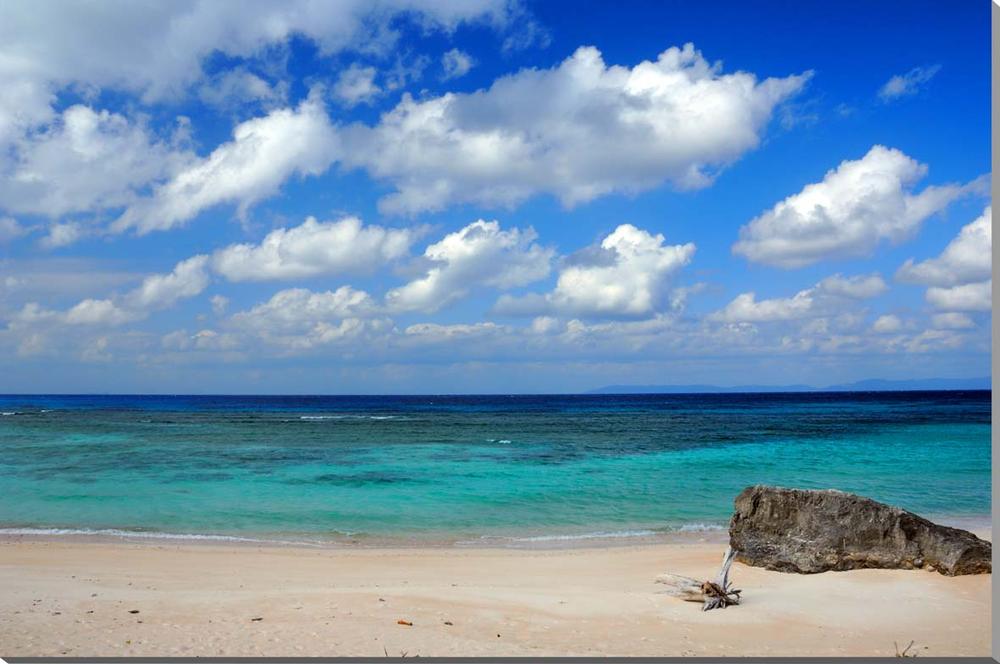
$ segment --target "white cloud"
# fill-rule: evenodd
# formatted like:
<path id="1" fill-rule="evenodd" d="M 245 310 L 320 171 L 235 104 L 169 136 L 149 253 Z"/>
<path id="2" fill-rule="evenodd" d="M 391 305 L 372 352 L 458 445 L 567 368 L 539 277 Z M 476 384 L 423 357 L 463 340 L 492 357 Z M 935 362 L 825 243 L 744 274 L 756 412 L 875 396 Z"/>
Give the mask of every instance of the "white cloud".
<path id="1" fill-rule="evenodd" d="M 498 325 L 492 322 L 482 322 L 473 324 L 459 324 L 445 325 L 433 323 L 421 323 L 408 326 L 403 332 L 408 337 L 419 337 L 423 340 L 435 342 L 449 342 L 459 339 L 466 339 L 477 337 L 492 336 L 499 333 L 503 333 L 507 328 Z"/>
<path id="2" fill-rule="evenodd" d="M 757 300 L 754 292 L 741 293 L 725 307 L 709 316 L 707 320 L 732 323 L 753 323 L 796 320 L 812 317 L 842 313 L 843 307 L 851 301 L 875 297 L 885 292 L 888 288 L 879 274 L 846 277 L 836 274 L 822 280 L 814 286 L 800 291 L 791 297 Z"/>
<path id="3" fill-rule="evenodd" d="M 754 292 L 743 293 L 737 296 L 723 309 L 712 315 L 711 319 L 723 322 L 764 322 L 799 319 L 810 315 L 813 309 L 813 289 L 806 289 L 789 298 L 776 298 L 757 301 Z"/>
<path id="4" fill-rule="evenodd" d="M 71 325 L 115 326 L 144 319 L 153 311 L 169 308 L 178 301 L 198 295 L 207 287 L 209 280 L 206 270 L 208 256 L 198 255 L 178 263 L 170 273 L 149 275 L 140 285 L 123 296 L 100 299 L 86 298 L 64 312 L 49 310 L 34 302 L 24 305 L 16 317 L 18 323 L 59 323 Z"/>
<path id="5" fill-rule="evenodd" d="M 229 324 L 243 334 L 248 334 L 289 351 L 300 351 L 322 345 L 346 342 L 388 328 L 388 321 L 374 317 L 378 310 L 367 293 L 343 285 L 335 291 L 315 292 L 301 288 L 289 289 L 278 292 L 270 300 L 231 317 Z"/>
<path id="6" fill-rule="evenodd" d="M 938 257 L 917 263 L 910 259 L 905 262 L 896 273 L 896 279 L 903 282 L 945 287 L 989 279 L 991 275 L 992 263 L 992 235 L 991 208 L 987 207 L 979 218 L 963 227 L 957 237 L 951 241 Z"/>
<path id="7" fill-rule="evenodd" d="M 533 229 L 522 230 L 515 228 L 503 231 L 497 221 L 478 220 L 427 247 L 423 255 L 430 265 L 425 275 L 387 293 L 386 302 L 390 309 L 399 311 L 414 310 L 433 312 L 469 293 L 470 289 L 481 286 L 504 289 L 525 285 L 548 276 L 554 252 L 535 243 L 537 236 Z"/>
<path id="8" fill-rule="evenodd" d="M 797 268 L 823 260 L 869 255 L 883 239 L 896 243 L 913 237 L 924 220 L 942 209 L 959 196 L 972 192 L 985 192 L 986 183 L 983 178 L 966 185 L 928 186 L 919 193 L 912 193 L 913 185 L 925 176 L 928 168 L 897 150 L 876 145 L 860 160 L 844 161 L 834 170 L 828 171 L 821 182 L 807 185 L 802 191 L 787 198 L 740 229 L 740 238 L 732 250 L 752 261 L 787 268 Z"/>
<path id="9" fill-rule="evenodd" d="M 909 353 L 927 353 L 935 351 L 958 349 L 966 345 L 967 339 L 952 330 L 945 330 L 929 329 L 906 340 L 903 347 Z"/>
<path id="10" fill-rule="evenodd" d="M 326 170 L 338 153 L 336 137 L 318 92 L 315 88 L 298 107 L 276 110 L 267 115 L 241 123 L 233 130 L 233 140 L 218 147 L 208 156 L 183 169 L 167 182 L 156 187 L 153 195 L 130 206 L 112 226 L 112 230 L 120 232 L 133 228 L 140 234 L 167 229 L 185 223 L 203 210 L 221 203 L 237 203 L 240 216 L 244 215 L 251 205 L 277 192 L 283 182 L 292 175 L 316 175 Z"/>
<path id="11" fill-rule="evenodd" d="M 315 292 L 301 288 L 295 288 L 279 291 L 266 302 L 257 305 L 251 309 L 234 315 L 233 320 L 252 327 L 271 327 L 280 329 L 334 319 L 369 316 L 375 308 L 370 296 L 366 293 L 343 285 L 335 291 Z"/>
<path id="12" fill-rule="evenodd" d="M 454 48 L 442 54 L 441 63 L 443 71 L 442 80 L 448 80 L 462 77 L 470 71 L 475 64 L 475 60 L 467 53 L 456 48 Z"/>
<path id="13" fill-rule="evenodd" d="M 53 249 L 71 245 L 86 235 L 86 230 L 80 223 L 76 222 L 57 223 L 49 227 L 48 233 L 38 242 L 42 247 L 48 249 Z"/>
<path id="14" fill-rule="evenodd" d="M 710 64 L 691 45 L 665 50 L 655 62 L 643 62 L 632 68 L 605 65 L 597 48 L 582 47 L 554 69 L 528 69 L 497 79 L 489 89 L 416 101 L 408 95 L 374 127 L 357 124 L 344 129 L 344 166 L 366 169 L 373 177 L 389 181 L 398 191 L 379 202 L 386 212 L 409 213 L 440 209 L 451 203 L 469 202 L 489 206 L 510 206 L 538 193 L 552 193 L 568 207 L 612 192 L 641 192 L 668 181 L 681 188 L 707 187 L 716 171 L 757 146 L 774 107 L 803 88 L 811 73 L 761 81 L 749 73 L 722 74 L 719 66 Z"/>
<path id="15" fill-rule="evenodd" d="M 954 312 L 936 314 L 932 316 L 932 324 L 934 328 L 943 329 L 966 329 L 975 327 L 974 321 L 966 314 Z"/>
<path id="16" fill-rule="evenodd" d="M 337 221 L 321 222 L 310 216 L 302 225 L 292 228 L 280 228 L 271 232 L 258 244 L 236 244 L 217 251 L 213 258 L 213 268 L 231 281 L 254 281 L 303 278 L 326 274 L 367 273 L 388 262 L 405 256 L 415 235 L 412 229 L 389 229 L 375 225 L 364 226 L 357 217 L 346 217 Z"/>
<path id="17" fill-rule="evenodd" d="M 191 350 L 214 351 L 228 351 L 240 347 L 240 341 L 236 335 L 224 333 L 209 329 L 204 329 L 190 335 L 186 330 L 178 330 L 162 336 L 161 345 L 168 349 L 186 351 Z"/>
<path id="18" fill-rule="evenodd" d="M 345 106 L 349 108 L 362 103 L 369 103 L 382 93 L 381 88 L 375 83 L 376 69 L 370 66 L 366 67 L 353 64 L 341 72 L 332 90 L 335 97 Z"/>
<path id="19" fill-rule="evenodd" d="M 571 258 L 561 270 L 554 291 L 543 296 L 531 295 L 523 298 L 501 297 L 495 308 L 499 313 L 533 315 L 547 312 L 588 317 L 595 316 L 642 316 L 651 314 L 662 306 L 669 277 L 691 261 L 696 249 L 695 244 L 667 245 L 662 234 L 653 235 L 630 224 L 622 224 L 602 240 L 600 245 L 584 251 Z"/>
<path id="20" fill-rule="evenodd" d="M 986 311 L 991 309 L 992 237 L 991 207 L 987 207 L 980 217 L 963 227 L 956 238 L 952 240 L 938 257 L 916 263 L 910 258 L 897 272 L 896 277 L 898 281 L 928 285 L 926 300 L 934 306 L 945 311 Z"/>
<path id="21" fill-rule="evenodd" d="M 167 308 L 171 306 L 179 300 L 189 298 L 199 294 L 208 286 L 209 278 L 206 269 L 208 262 L 208 255 L 197 255 L 178 263 L 170 273 L 153 275 L 144 279 L 141 285 L 126 296 L 125 301 L 129 307 L 142 311 Z"/>
<path id="22" fill-rule="evenodd" d="M 393 46 L 399 33 L 395 25 L 402 15 L 425 31 L 451 31 L 463 22 L 484 21 L 503 28 L 511 17 L 511 4 L 503 0 L 471 0 L 467 2 L 424 2 L 417 0 L 341 0 L 329 3 L 304 0 L 275 3 L 248 3 L 232 1 L 198 0 L 191 2 L 150 3 L 146 2 L 97 4 L 75 1 L 46 4 L 15 2 L 0 4 L 0 84 L 5 92 L 0 98 L 0 141 L 50 120 L 56 93 L 67 86 L 77 85 L 139 93 L 147 103 L 179 95 L 203 77 L 202 60 L 215 52 L 238 58 L 252 58 L 296 35 L 315 41 L 324 56 L 347 49 L 386 54 Z"/>
<path id="23" fill-rule="evenodd" d="M 860 275 L 852 277 L 844 277 L 838 274 L 825 278 L 816 287 L 827 294 L 841 296 L 856 299 L 868 299 L 882 294 L 888 290 L 886 283 L 878 273 L 867 275 Z"/>
<path id="24" fill-rule="evenodd" d="M 902 329 L 902 322 L 898 316 L 889 314 L 878 317 L 871 327 L 873 331 L 880 334 L 897 332 Z"/>
<path id="25" fill-rule="evenodd" d="M 0 244 L 6 244 L 30 232 L 30 229 L 22 225 L 15 219 L 11 217 L 0 217 Z"/>
<path id="26" fill-rule="evenodd" d="M 277 107 L 286 104 L 289 86 L 284 82 L 273 85 L 261 77 L 243 67 L 237 67 L 215 75 L 199 88 L 199 96 L 202 101 L 211 106 L 222 109 L 228 109 L 245 103 L 260 103 L 269 108 Z"/>
<path id="27" fill-rule="evenodd" d="M 259 102 L 266 108 L 276 108 L 287 96 L 287 83 L 272 84 L 248 68 L 271 69 L 273 78 L 282 76 L 281 53 L 291 36 L 313 40 L 323 57 L 348 49 L 380 58 L 391 52 L 405 22 L 417 26 L 421 33 L 450 32 L 462 23 L 481 22 L 506 31 L 519 19 L 512 3 L 502 0 L 473 0 L 459 3 L 418 0 L 342 0 L 330 3 L 295 0 L 278 3 L 246 3 L 230 0 L 193 0 L 159 4 L 146 2 L 99 4 L 70 0 L 56 4 L 3 3 L 0 7 L 0 210 L 46 215 L 54 218 L 70 213 L 116 210 L 131 205 L 139 191 L 185 171 L 159 194 L 176 200 L 146 206 L 155 221 L 126 217 L 121 226 L 136 226 L 141 232 L 173 226 L 216 202 L 236 201 L 243 211 L 257 199 L 274 193 L 281 181 L 295 172 L 310 173 L 325 169 L 330 160 L 319 164 L 295 144 L 294 135 L 301 133 L 309 142 L 318 138 L 300 126 L 276 141 L 288 144 L 293 164 L 286 164 L 278 150 L 267 150 L 259 160 L 274 164 L 268 176 L 252 165 L 256 141 L 268 138 L 258 133 L 206 163 L 184 170 L 194 155 L 151 134 L 138 112 L 133 118 L 79 104 L 58 112 L 54 109 L 63 94 L 98 100 L 102 93 L 137 95 L 139 105 L 179 101 L 192 89 L 209 105 L 228 107 L 241 102 Z M 206 77 L 202 61 L 220 55 L 238 64 L 234 68 Z M 249 190 L 223 184 L 225 169 L 249 180 Z M 213 180 L 203 190 L 197 182 L 201 179 Z M 136 108 L 132 96 L 125 107 Z M 131 209 L 134 218 L 144 210 Z M 249 193 L 260 186 L 260 195 Z M 242 126 L 249 132 L 256 124 Z"/>
<path id="28" fill-rule="evenodd" d="M 136 320 L 141 316 L 135 312 L 127 311 L 108 299 L 85 299 L 67 311 L 64 317 L 66 323 L 74 325 L 102 325 L 115 326 Z"/>
<path id="29" fill-rule="evenodd" d="M 424 71 L 431 61 L 427 55 L 418 55 L 402 54 L 396 56 L 396 62 L 383 73 L 383 85 L 386 91 L 395 91 L 419 80 L 423 75 Z"/>
<path id="30" fill-rule="evenodd" d="M 216 294 L 210 298 L 213 313 L 217 316 L 223 316 L 229 304 L 229 299 L 224 296 Z"/>
<path id="31" fill-rule="evenodd" d="M 938 309 L 949 311 L 989 311 L 991 307 L 991 280 L 950 287 L 932 287 L 927 290 L 926 295 L 927 301 Z"/>
<path id="32" fill-rule="evenodd" d="M 892 76 L 878 91 L 878 95 L 883 102 L 889 102 L 904 96 L 914 95 L 941 70 L 940 64 L 926 67 L 917 67 L 904 74 Z"/>
<path id="33" fill-rule="evenodd" d="M 105 111 L 96 111 L 86 105 L 75 105 L 66 109 L 43 131 L 29 133 L 13 142 L 12 158 L 6 164 L 0 158 L 0 206 L 11 212 L 56 217 L 75 212 L 91 212 L 124 206 L 133 201 L 142 187 L 175 171 L 191 158 L 190 154 L 152 136 L 145 126 L 131 122 L 122 115 Z"/>
<path id="34" fill-rule="evenodd" d="M 43 299 L 47 301 L 78 300 L 96 291 L 106 291 L 128 283 L 135 283 L 141 276 L 135 273 L 111 269 L 100 260 L 73 258 L 46 258 L 39 259 L 0 260 L 0 303 L 12 304 L 17 300 Z"/>

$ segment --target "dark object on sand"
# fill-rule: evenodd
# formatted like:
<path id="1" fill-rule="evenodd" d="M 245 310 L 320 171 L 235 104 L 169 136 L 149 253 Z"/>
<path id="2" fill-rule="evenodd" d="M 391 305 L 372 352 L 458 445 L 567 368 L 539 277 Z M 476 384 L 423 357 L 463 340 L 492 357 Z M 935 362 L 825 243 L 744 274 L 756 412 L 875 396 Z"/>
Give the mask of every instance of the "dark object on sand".
<path id="1" fill-rule="evenodd" d="M 735 512 L 730 523 L 730 544 L 739 562 L 782 572 L 812 573 L 868 568 L 890 568 L 899 569 L 930 568 L 949 576 L 991 572 L 991 544 L 964 530 L 942 526 L 904 510 L 860 496 L 834 490 L 802 490 L 756 485 L 744 489 L 735 500 Z"/>
<path id="2" fill-rule="evenodd" d="M 401 620 L 397 620 L 397 624 L 407 626 L 411 626 L 414 624 L 410 621 L 399 619 Z"/>

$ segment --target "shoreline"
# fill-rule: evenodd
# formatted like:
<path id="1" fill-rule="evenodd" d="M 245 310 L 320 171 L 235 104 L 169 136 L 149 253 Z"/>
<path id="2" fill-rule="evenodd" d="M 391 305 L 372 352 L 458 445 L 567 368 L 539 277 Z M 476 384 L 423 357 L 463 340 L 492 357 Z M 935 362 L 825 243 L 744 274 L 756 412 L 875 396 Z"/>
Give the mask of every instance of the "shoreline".
<path id="1" fill-rule="evenodd" d="M 903 645 L 913 639 L 921 656 L 990 654 L 991 575 L 949 577 L 921 570 L 861 570 L 804 575 L 774 572 L 735 563 L 731 577 L 744 592 L 742 605 L 704 614 L 697 605 L 669 597 L 654 580 L 666 572 L 708 579 L 717 571 L 726 542 L 698 541 L 565 549 L 456 548 L 311 548 L 197 543 L 0 539 L 0 632 L 1 656 L 384 656 L 424 656 L 669 655 L 744 656 L 893 656 L 894 641 Z"/>
<path id="2" fill-rule="evenodd" d="M 386 549 L 487 549 L 528 550 L 608 548 L 696 542 L 726 542 L 728 537 L 728 526 L 714 523 L 696 523 L 674 528 L 655 529 L 641 526 L 573 532 L 547 531 L 523 531 L 517 534 L 505 533 L 434 535 L 423 534 L 403 536 L 362 533 L 315 537 L 307 533 L 176 533 L 149 530 L 131 530 L 116 528 L 0 527 L 0 543 L 15 541 L 64 541 L 74 543 L 113 543 L 239 546 L 345 550 Z M 939 515 L 924 517 L 937 524 L 969 531 L 983 539 L 992 541 L 992 520 L 990 515 Z"/>
<path id="3" fill-rule="evenodd" d="M 381 536 L 345 537 L 334 539 L 298 540 L 279 537 L 262 537 L 204 534 L 185 534 L 104 529 L 90 531 L 65 529 L 16 529 L 0 530 L 0 545 L 21 542 L 63 542 L 71 544 L 121 544 L 141 546 L 173 546 L 296 549 L 322 551 L 492 550 L 529 551 L 596 549 L 702 543 L 724 543 L 728 541 L 728 532 L 724 527 L 700 530 L 685 530 L 624 534 L 612 532 L 597 532 L 574 535 L 524 536 L 485 535 L 477 538 L 445 539 L 390 537 Z"/>

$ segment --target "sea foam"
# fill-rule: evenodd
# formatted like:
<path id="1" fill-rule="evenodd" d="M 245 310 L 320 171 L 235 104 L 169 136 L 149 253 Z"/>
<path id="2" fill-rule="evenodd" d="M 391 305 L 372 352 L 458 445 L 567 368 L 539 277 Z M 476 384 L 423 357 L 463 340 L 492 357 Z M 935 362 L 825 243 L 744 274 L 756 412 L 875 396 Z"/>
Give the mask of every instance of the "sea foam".
<path id="1" fill-rule="evenodd" d="M 102 537 L 175 540 L 210 541 L 307 546 L 321 546 L 321 542 L 309 541 L 256 538 L 229 535 L 185 533 L 172 533 L 153 531 L 134 531 L 119 529 L 29 528 L 0 528 L 0 536 L 91 536 Z"/>

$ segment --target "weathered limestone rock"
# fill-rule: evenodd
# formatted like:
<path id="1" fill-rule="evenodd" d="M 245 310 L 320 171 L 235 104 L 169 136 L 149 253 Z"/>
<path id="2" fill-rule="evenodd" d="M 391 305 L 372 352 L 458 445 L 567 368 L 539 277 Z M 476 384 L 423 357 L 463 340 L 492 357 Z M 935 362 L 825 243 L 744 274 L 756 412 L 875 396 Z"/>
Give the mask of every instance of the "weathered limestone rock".
<path id="1" fill-rule="evenodd" d="M 785 572 L 809 573 L 864 568 L 913 568 L 928 567 L 948 576 L 991 572 L 991 544 L 966 531 L 939 525 L 904 510 L 860 496 L 835 490 L 813 491 L 757 485 L 744 489 L 735 500 L 735 512 L 730 523 L 730 545 L 737 553 L 736 559 L 747 564 Z"/>

